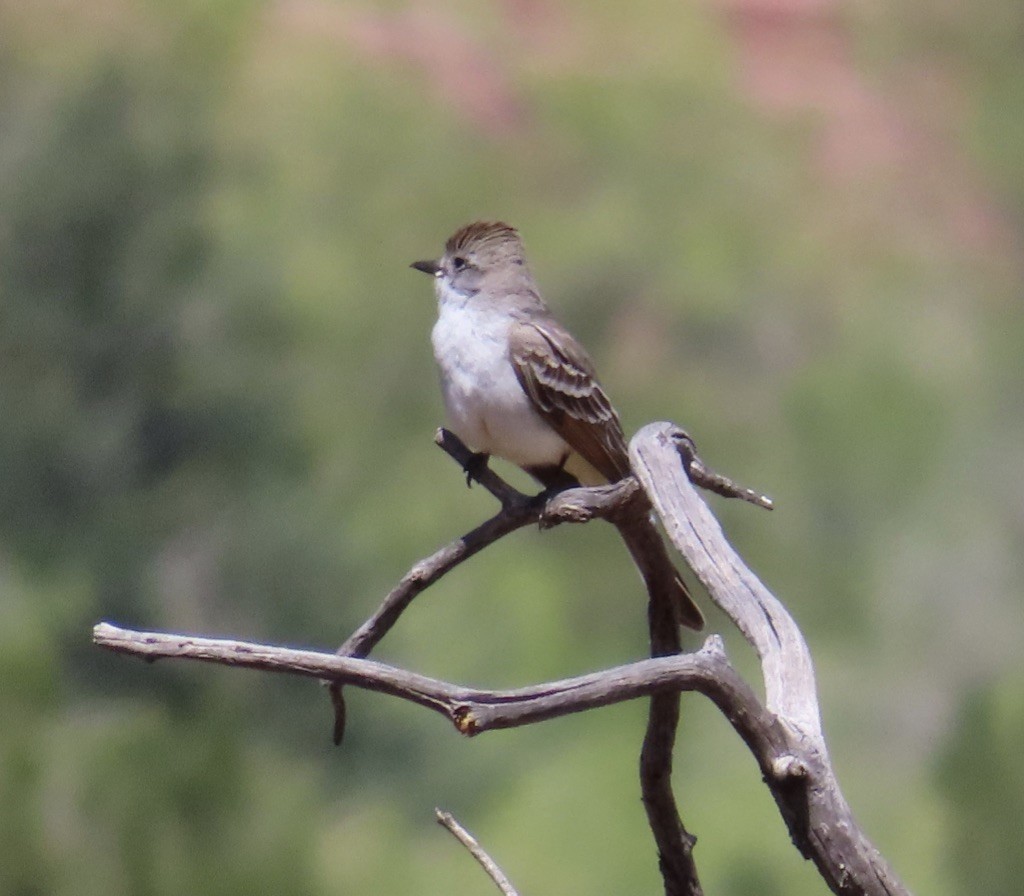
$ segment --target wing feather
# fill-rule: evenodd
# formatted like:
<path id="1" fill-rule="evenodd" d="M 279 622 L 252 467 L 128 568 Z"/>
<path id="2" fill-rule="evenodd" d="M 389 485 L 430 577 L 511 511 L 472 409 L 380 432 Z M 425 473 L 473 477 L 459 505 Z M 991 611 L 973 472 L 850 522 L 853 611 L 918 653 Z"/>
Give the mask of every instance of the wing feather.
<path id="1" fill-rule="evenodd" d="M 628 452 L 620 421 L 609 399 L 595 377 L 592 363 L 579 343 L 555 321 L 519 321 L 510 331 L 510 357 L 519 382 L 541 415 L 580 456 L 610 481 L 617 481 L 629 473 Z"/>

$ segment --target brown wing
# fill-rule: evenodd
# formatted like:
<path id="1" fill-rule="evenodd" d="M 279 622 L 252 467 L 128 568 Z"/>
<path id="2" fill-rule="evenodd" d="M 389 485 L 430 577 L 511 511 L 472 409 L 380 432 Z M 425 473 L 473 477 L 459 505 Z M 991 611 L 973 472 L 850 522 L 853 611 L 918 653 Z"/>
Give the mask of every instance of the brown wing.
<path id="1" fill-rule="evenodd" d="M 518 322 L 510 331 L 510 357 L 520 383 L 539 413 L 580 456 L 610 481 L 617 481 L 630 473 L 627 447 L 619 418 L 595 376 L 591 362 L 583 349 L 568 332 L 552 319 L 539 322 Z"/>

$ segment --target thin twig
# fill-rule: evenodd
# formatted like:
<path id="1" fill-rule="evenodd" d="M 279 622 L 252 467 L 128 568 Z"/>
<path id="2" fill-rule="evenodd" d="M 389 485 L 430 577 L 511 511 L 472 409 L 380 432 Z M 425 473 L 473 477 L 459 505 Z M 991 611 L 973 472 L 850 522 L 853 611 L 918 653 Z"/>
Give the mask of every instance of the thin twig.
<path id="1" fill-rule="evenodd" d="M 485 456 L 475 454 L 453 433 L 443 427 L 435 431 L 434 442 L 459 464 L 467 476 L 467 484 L 478 483 L 500 502 L 503 508 L 507 508 L 518 505 L 530 505 L 534 503 L 531 497 L 517 490 L 492 470 L 488 464 L 478 462 Z"/>
<path id="2" fill-rule="evenodd" d="M 450 813 L 435 807 L 435 817 L 439 824 L 447 829 L 467 849 L 497 886 L 504 896 L 518 896 L 517 892 L 501 869 L 475 839 Z"/>
<path id="3" fill-rule="evenodd" d="M 337 650 L 338 656 L 365 658 L 394 625 L 404 611 L 418 595 L 452 569 L 502 537 L 539 519 L 541 510 L 530 497 L 516 490 L 486 466 L 472 466 L 474 456 L 464 444 L 445 429 L 438 429 L 434 441 L 466 470 L 473 469 L 474 479 L 502 503 L 500 512 L 468 533 L 446 545 L 414 565 L 384 599 L 378 608 Z M 340 683 L 331 682 L 329 691 L 334 713 L 333 742 L 337 745 L 343 740 L 347 716 L 345 700 Z"/>
<path id="4" fill-rule="evenodd" d="M 771 511 L 775 507 L 772 499 L 751 489 L 739 485 L 727 477 L 710 469 L 697 454 L 695 442 L 683 429 L 676 427 L 671 437 L 683 460 L 688 477 L 693 484 L 724 497 L 739 499 Z"/>
<path id="5" fill-rule="evenodd" d="M 389 593 L 375 612 L 337 650 L 337 655 L 358 658 L 365 657 L 393 626 L 404 611 L 419 594 L 456 566 L 505 535 L 536 521 L 538 515 L 537 511 L 506 507 L 495 516 L 465 535 L 440 549 L 414 566 Z M 339 685 L 335 683 L 329 687 L 334 713 L 333 742 L 340 745 L 344 735 L 346 715 L 343 694 Z"/>

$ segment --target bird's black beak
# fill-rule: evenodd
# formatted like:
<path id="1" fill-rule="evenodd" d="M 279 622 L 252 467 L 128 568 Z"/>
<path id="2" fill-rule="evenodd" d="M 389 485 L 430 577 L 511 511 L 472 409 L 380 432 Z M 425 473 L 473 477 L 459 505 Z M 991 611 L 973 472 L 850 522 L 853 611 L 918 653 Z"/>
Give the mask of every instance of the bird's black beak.
<path id="1" fill-rule="evenodd" d="M 414 261 L 410 266 L 412 268 L 432 276 L 437 276 L 441 269 L 439 263 L 433 260 Z"/>

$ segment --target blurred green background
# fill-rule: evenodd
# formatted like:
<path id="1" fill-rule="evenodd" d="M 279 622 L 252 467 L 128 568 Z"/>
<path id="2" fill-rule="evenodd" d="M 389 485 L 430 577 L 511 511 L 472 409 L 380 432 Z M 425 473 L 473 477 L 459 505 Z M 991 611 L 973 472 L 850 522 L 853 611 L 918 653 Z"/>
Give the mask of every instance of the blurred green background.
<path id="1" fill-rule="evenodd" d="M 335 648 L 411 564 L 495 509 L 430 442 L 442 415 L 427 335 L 435 312 L 430 284 L 407 263 L 436 254 L 452 229 L 477 217 L 505 218 L 521 228 L 545 294 L 592 351 L 629 432 L 660 418 L 686 426 L 713 467 L 775 497 L 774 514 L 712 500 L 733 542 L 794 613 L 814 651 L 830 748 L 848 801 L 882 851 L 917 893 L 1017 893 L 1024 866 L 1018 835 L 1024 804 L 1024 549 L 1024 313 L 1021 254 L 1024 220 L 1024 9 L 1017 0 L 883 5 L 755 0 L 597 4 L 576 0 L 389 2 L 0 2 L 0 892 L 7 894 L 482 894 L 493 887 L 431 816 L 435 804 L 451 809 L 487 846 L 524 893 L 658 893 L 660 880 L 635 781 L 643 703 L 464 741 L 436 716 L 376 695 L 351 693 L 348 740 L 331 748 L 328 703 L 316 684 L 216 668 L 141 664 L 90 647 L 94 621 Z M 635 574 L 609 526 L 515 534 L 427 592 L 375 655 L 414 670 L 468 684 L 513 686 L 620 663 L 644 655 L 644 603 Z M 685 698 L 675 784 L 707 891 L 725 896 L 823 893 L 817 874 L 797 856 L 751 759 L 723 720 L 698 697 Z M 736 662 L 753 668 L 743 645 L 729 636 Z"/>

